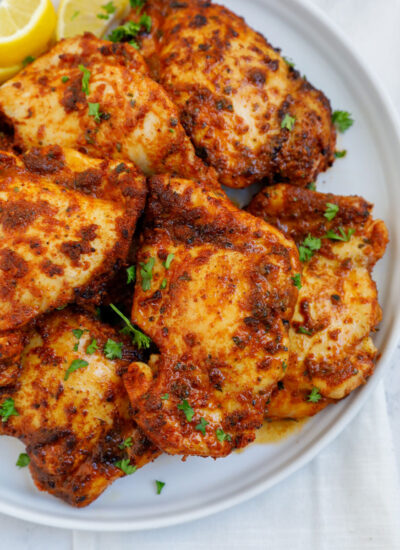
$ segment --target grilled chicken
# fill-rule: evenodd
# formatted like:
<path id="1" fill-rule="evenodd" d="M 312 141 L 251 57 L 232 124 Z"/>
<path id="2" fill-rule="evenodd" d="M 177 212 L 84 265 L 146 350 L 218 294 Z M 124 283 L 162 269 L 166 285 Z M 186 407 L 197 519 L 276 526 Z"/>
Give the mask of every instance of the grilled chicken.
<path id="1" fill-rule="evenodd" d="M 381 319 L 381 311 L 378 301 L 376 286 L 371 277 L 372 268 L 383 255 L 388 241 L 387 229 L 382 221 L 373 219 L 371 215 L 372 206 L 360 197 L 325 194 L 286 185 L 276 185 L 256 196 L 247 210 L 274 225 L 295 241 L 300 248 L 300 257 L 307 255 L 301 272 L 296 281 L 301 286 L 290 330 L 290 354 L 288 366 L 284 378 L 275 391 L 267 408 L 267 416 L 271 418 L 299 418 L 313 415 L 327 405 L 343 398 L 360 385 L 373 373 L 377 350 L 370 336 Z M 311 245 L 311 253 L 303 250 L 308 248 L 307 243 Z"/>
<path id="2" fill-rule="evenodd" d="M 1 354 L 0 385 L 10 383 L 17 372 L 19 355 L 24 343 L 23 327 L 41 314 L 74 301 L 86 302 L 99 301 L 106 284 L 126 258 L 137 219 L 144 206 L 146 191 L 145 179 L 131 163 L 109 162 L 89 158 L 75 151 L 63 150 L 56 146 L 41 150 L 35 149 L 18 158 L 11 153 L 0 153 L 0 350 Z"/>
<path id="3" fill-rule="evenodd" d="M 147 174 L 165 172 L 175 173 L 187 177 L 203 178 L 211 172 L 196 156 L 192 145 L 180 123 L 178 110 L 161 87 L 149 77 L 146 65 L 140 54 L 130 44 L 115 44 L 97 39 L 93 35 L 87 34 L 83 36 L 61 41 L 49 52 L 42 56 L 23 71 L 0 87 L 0 110 L 6 123 L 14 129 L 15 144 L 23 149 L 34 146 L 57 144 L 64 147 L 76 148 L 94 157 L 132 160 Z"/>
<path id="4" fill-rule="evenodd" d="M 141 38 L 141 50 L 153 72 L 178 107 L 182 124 L 196 147 L 197 154 L 217 171 L 221 183 L 234 188 L 246 187 L 255 181 L 284 182 L 304 186 L 332 164 L 335 144 L 335 131 L 332 124 L 330 103 L 323 93 L 317 90 L 272 47 L 263 36 L 251 29 L 243 19 L 224 7 L 204 0 L 186 0 L 182 3 L 168 0 L 149 0 L 144 8 L 152 20 L 151 34 Z M 143 15 L 133 8 L 129 19 L 138 20 Z"/>
<path id="5" fill-rule="evenodd" d="M 121 376 L 129 363 L 140 357 L 125 337 L 86 314 L 72 311 L 68 309 L 43 316 L 29 335 L 29 342 L 24 350 L 19 378 L 16 385 L 1 389 L 0 400 L 3 411 L 5 401 L 17 412 L 0 422 L 0 433 L 17 437 L 26 445 L 26 451 L 30 458 L 30 471 L 37 487 L 54 495 L 74 506 L 86 506 L 98 497 L 115 479 L 124 476 L 121 461 L 127 466 L 139 468 L 157 457 L 160 453 L 149 441 L 135 423 Z M 109 339 L 123 344 L 121 358 L 107 359 L 105 355 L 106 345 Z"/>
<path id="6" fill-rule="evenodd" d="M 300 269 L 296 246 L 279 231 L 260 220 L 238 209 L 220 193 L 192 181 L 172 178 L 166 175 L 150 178 L 144 231 L 138 255 L 137 278 L 131 319 L 154 341 L 160 353 L 152 356 L 148 365 L 139 362 L 131 364 L 124 380 L 139 425 L 155 444 L 167 453 L 218 457 L 228 455 L 234 448 L 243 447 L 254 439 L 256 430 L 262 423 L 265 405 L 275 384 L 282 378 L 288 358 L 288 326 L 298 293 L 290 278 Z"/>

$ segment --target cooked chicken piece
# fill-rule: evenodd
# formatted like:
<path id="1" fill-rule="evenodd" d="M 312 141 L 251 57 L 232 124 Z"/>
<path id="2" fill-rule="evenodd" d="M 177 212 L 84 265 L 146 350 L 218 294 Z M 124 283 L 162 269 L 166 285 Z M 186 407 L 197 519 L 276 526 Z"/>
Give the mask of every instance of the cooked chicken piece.
<path id="1" fill-rule="evenodd" d="M 287 237 L 293 238 L 300 248 L 300 258 L 306 256 L 301 275 L 297 277 L 297 284 L 301 286 L 290 330 L 290 358 L 284 379 L 275 391 L 267 408 L 267 416 L 274 418 L 299 418 L 313 415 L 328 404 L 343 398 L 360 385 L 373 373 L 377 350 L 370 336 L 381 319 L 381 310 L 378 302 L 376 285 L 371 278 L 371 271 L 376 262 L 383 256 L 388 239 L 387 230 L 383 221 L 373 219 L 371 215 L 372 206 L 360 197 L 325 194 L 286 185 L 278 185 L 269 188 L 255 197 L 248 208 L 250 212 L 281 229 Z"/>
<path id="2" fill-rule="evenodd" d="M 123 469 L 138 468 L 155 459 L 160 453 L 149 441 L 135 423 L 121 376 L 129 363 L 141 357 L 124 336 L 90 316 L 66 309 L 42 317 L 30 335 L 30 340 L 24 351 L 19 379 L 15 386 L 2 389 L 0 398 L 3 420 L 0 424 L 0 433 L 17 437 L 26 445 L 26 451 L 30 458 L 30 470 L 37 487 L 54 495 L 74 506 L 86 506 L 98 497 L 115 479 L 124 476 L 120 461 L 124 460 Z M 107 345 L 110 339 L 118 343 L 123 343 L 121 358 L 107 359 L 109 352 Z M 7 410 L 15 409 L 16 413 L 8 417 L 4 413 L 6 399 L 8 404 Z"/>
<path id="3" fill-rule="evenodd" d="M 42 150 L 32 150 L 19 159 L 11 153 L 0 153 L 0 349 L 2 354 L 0 364 L 0 385 L 12 380 L 18 369 L 18 357 L 23 344 L 23 334 L 16 331 L 46 311 L 63 306 L 72 301 L 99 301 L 107 282 L 124 262 L 127 255 L 136 221 L 144 206 L 146 191 L 145 179 L 131 163 L 109 162 L 88 158 L 77 152 L 52 147 Z"/>
<path id="4" fill-rule="evenodd" d="M 76 148 L 94 157 L 132 160 L 147 174 L 165 172 L 175 173 L 187 177 L 204 177 L 211 172 L 195 155 L 193 147 L 180 123 L 178 110 L 161 87 L 149 77 L 146 65 L 140 54 L 130 44 L 115 44 L 87 35 L 61 41 L 49 52 L 31 64 L 23 71 L 0 87 L 0 112 L 4 113 L 7 123 L 14 128 L 15 143 L 24 149 L 32 146 L 56 144 L 65 147 Z"/>
<path id="5" fill-rule="evenodd" d="M 331 119 L 330 103 L 323 93 L 317 90 L 272 47 L 263 36 L 251 29 L 244 20 L 223 6 L 200 0 L 186 0 L 182 2 L 172 2 L 168 0 L 149 0 L 145 7 L 146 13 L 152 17 L 152 30 L 150 35 L 141 39 L 143 53 L 154 73 L 180 110 L 180 120 L 196 147 L 197 154 L 217 170 L 220 182 L 230 187 L 245 187 L 260 179 L 270 183 L 278 181 L 304 186 L 332 164 L 335 145 L 335 132 Z M 133 9 L 129 18 L 136 20 L 142 16 Z"/>
<path id="6" fill-rule="evenodd" d="M 283 375 L 288 358 L 288 325 L 298 295 L 290 277 L 300 269 L 296 246 L 273 227 L 237 208 L 221 194 L 191 181 L 160 176 L 151 178 L 142 245 L 138 253 L 137 280 L 131 319 L 158 345 L 160 354 L 152 356 L 149 366 L 142 363 L 132 364 L 124 378 L 138 424 L 155 444 L 167 453 L 218 457 L 228 455 L 234 448 L 243 447 L 254 439 L 256 430 L 262 423 L 265 405 L 273 388 Z"/>

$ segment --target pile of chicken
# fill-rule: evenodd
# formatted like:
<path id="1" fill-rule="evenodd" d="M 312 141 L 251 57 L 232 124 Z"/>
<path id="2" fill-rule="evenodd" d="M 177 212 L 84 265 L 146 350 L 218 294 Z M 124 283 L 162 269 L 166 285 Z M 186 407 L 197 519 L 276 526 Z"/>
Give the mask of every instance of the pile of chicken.
<path id="1" fill-rule="evenodd" d="M 329 101 L 294 70 L 266 40 L 225 8 L 208 2 L 152 0 L 145 5 L 153 25 L 138 34 L 139 51 L 127 42 L 108 42 L 87 34 L 61 42 L 0 88 L 1 147 L 0 158 L 0 395 L 1 433 L 17 437 L 25 444 L 35 485 L 75 506 L 89 505 L 114 479 L 131 473 L 163 453 L 220 458 L 252 442 L 265 419 L 297 419 L 310 416 L 347 395 L 371 376 L 377 351 L 369 335 L 381 319 L 376 287 L 370 275 L 375 262 L 383 255 L 388 239 L 384 223 L 371 218 L 372 206 L 361 198 L 322 194 L 305 187 L 332 163 L 335 141 Z M 246 188 L 254 182 L 268 184 L 243 211 L 230 202 L 221 185 Z M 134 9 L 128 20 L 137 21 L 140 16 Z"/>

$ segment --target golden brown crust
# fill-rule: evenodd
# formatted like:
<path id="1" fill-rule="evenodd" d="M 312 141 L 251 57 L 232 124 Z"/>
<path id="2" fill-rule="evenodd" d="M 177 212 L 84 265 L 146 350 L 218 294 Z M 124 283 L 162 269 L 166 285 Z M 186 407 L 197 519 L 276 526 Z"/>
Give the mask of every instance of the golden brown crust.
<path id="1" fill-rule="evenodd" d="M 133 406 L 138 409 L 137 422 L 156 445 L 171 454 L 192 454 L 217 457 L 226 455 L 235 448 L 245 446 L 254 439 L 255 431 L 261 424 L 265 405 L 272 387 L 283 375 L 282 365 L 288 358 L 288 340 L 287 327 L 298 294 L 290 278 L 299 268 L 296 247 L 274 228 L 238 209 L 221 194 L 189 181 L 160 176 L 149 179 L 150 194 L 146 214 L 146 226 L 138 256 L 138 279 L 135 290 L 132 319 L 157 345 L 161 354 L 152 358 L 149 366 L 141 364 L 131 365 L 124 380 Z M 141 267 L 153 258 L 151 286 L 146 291 Z M 180 408 L 186 400 L 195 413 L 189 422 Z M 229 434 L 230 440 L 218 440 L 217 429 Z M 202 417 L 207 423 L 204 435 L 197 427 Z M 175 255 L 168 269 L 164 265 L 170 253 Z"/>
<path id="2" fill-rule="evenodd" d="M 327 405 L 344 397 L 361 384 L 373 373 L 377 351 L 369 335 L 381 320 L 381 310 L 378 303 L 376 286 L 371 277 L 371 271 L 376 262 L 384 253 L 388 240 L 387 229 L 382 221 L 372 219 L 371 213 L 372 206 L 360 197 L 338 196 L 301 189 L 286 185 L 278 185 L 265 190 L 255 197 L 248 208 L 250 212 L 277 226 L 300 246 L 308 235 L 321 238 L 321 247 L 309 261 L 304 262 L 301 277 L 301 287 L 290 330 L 290 357 L 285 377 L 275 390 L 267 407 L 267 417 L 272 418 L 299 418 L 315 414 Z M 328 230 L 342 237 L 341 229 L 350 238 L 347 242 L 325 238 Z M 325 218 L 328 203 L 336 205 L 338 210 L 332 221 Z M 309 399 L 314 387 L 318 392 L 315 404 Z"/>
<path id="3" fill-rule="evenodd" d="M 152 34 L 141 38 L 141 52 L 146 58 L 153 73 L 179 108 L 181 122 L 195 145 L 197 154 L 217 171 L 220 182 L 230 187 L 245 187 L 256 181 L 274 182 L 279 181 L 304 186 L 332 164 L 336 135 L 331 119 L 330 103 L 323 93 L 315 88 L 283 59 L 278 50 L 272 47 L 263 36 L 251 29 L 243 19 L 222 6 L 199 0 L 188 0 L 184 2 L 173 2 L 169 0 L 148 0 L 145 10 L 152 18 Z M 296 118 L 293 130 L 281 127 L 286 114 Z M 136 20 L 139 16 L 133 9 L 129 18 Z"/>
<path id="4" fill-rule="evenodd" d="M 14 130 L 15 143 L 23 149 L 35 146 L 56 144 L 77 149 L 94 157 L 132 160 L 147 174 L 165 172 L 176 173 L 186 177 L 203 178 L 213 177 L 213 171 L 209 169 L 195 156 L 193 146 L 179 122 L 178 110 L 161 87 L 150 78 L 146 64 L 140 54 L 129 44 L 113 43 L 101 40 L 88 33 L 83 36 L 61 41 L 49 51 L 0 88 L 0 110 Z M 81 65 L 90 73 L 87 95 L 83 90 Z M 89 114 L 89 104 L 99 104 L 98 120 Z"/>
<path id="5" fill-rule="evenodd" d="M 43 317 L 31 332 L 29 343 L 24 350 L 19 378 L 15 386 L 2 389 L 0 400 L 2 404 L 6 398 L 12 398 L 19 416 L 11 416 L 0 425 L 1 433 L 18 437 L 26 446 L 26 450 L 31 460 L 30 467 L 33 478 L 38 488 L 59 497 L 71 505 L 81 507 L 90 504 L 116 479 L 123 476 L 123 472 L 115 463 L 122 459 L 129 459 L 132 466 L 141 467 L 158 456 L 159 452 L 150 442 L 136 425 L 121 378 L 130 361 L 140 359 L 139 355 L 126 338 L 114 330 L 85 314 L 77 313 L 69 308 Z M 122 359 L 109 360 L 104 355 L 103 350 L 108 338 L 124 343 Z M 89 365 L 72 372 L 65 381 L 66 371 L 74 359 L 85 360 Z M 98 348 L 91 355 L 85 350 L 95 338 Z M 122 441 L 132 437 L 132 445 L 121 449 Z M 72 331 L 77 329 L 84 331 L 79 340 Z"/>

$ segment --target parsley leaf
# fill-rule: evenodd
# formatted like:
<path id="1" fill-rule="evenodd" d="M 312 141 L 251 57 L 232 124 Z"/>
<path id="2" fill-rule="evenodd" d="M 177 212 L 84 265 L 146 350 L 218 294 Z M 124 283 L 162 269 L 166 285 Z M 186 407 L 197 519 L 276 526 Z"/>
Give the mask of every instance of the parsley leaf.
<path id="1" fill-rule="evenodd" d="M 101 120 L 101 114 L 102 114 L 99 109 L 99 103 L 92 103 L 88 102 L 89 112 L 89 116 L 93 116 L 95 121 L 95 122 L 99 123 Z"/>
<path id="2" fill-rule="evenodd" d="M 284 56 L 282 56 L 285 62 L 289 67 L 294 68 L 295 66 L 295 64 L 291 59 Z"/>
<path id="3" fill-rule="evenodd" d="M 22 62 L 23 67 L 25 67 L 29 64 L 30 64 L 35 61 L 35 57 L 31 56 L 27 56 Z"/>
<path id="4" fill-rule="evenodd" d="M 111 1 L 106 4 L 101 6 L 101 9 L 107 13 L 105 14 L 99 14 L 96 16 L 100 19 L 103 19 L 108 20 L 113 13 L 115 13 L 116 9 L 112 1 Z"/>
<path id="5" fill-rule="evenodd" d="M 69 81 L 70 79 L 71 78 L 67 76 L 63 76 L 61 79 L 62 82 L 65 83 Z"/>
<path id="6" fill-rule="evenodd" d="M 98 351 L 97 341 L 96 339 L 92 339 L 92 342 L 88 345 L 86 349 L 86 352 L 88 355 L 92 355 L 97 349 Z"/>
<path id="7" fill-rule="evenodd" d="M 118 343 L 111 339 L 108 339 L 104 347 L 104 354 L 106 358 L 111 359 L 117 359 L 115 358 L 121 359 L 122 357 L 122 349 L 123 345 L 122 343 Z"/>
<path id="8" fill-rule="evenodd" d="M 130 0 L 130 6 L 138 11 L 140 11 L 144 5 L 146 1 L 147 0 Z"/>
<path id="9" fill-rule="evenodd" d="M 321 398 L 322 397 L 318 389 L 319 388 L 313 387 L 311 393 L 308 395 L 307 400 L 308 401 L 313 403 L 317 403 Z"/>
<path id="10" fill-rule="evenodd" d="M 126 269 L 127 275 L 127 284 L 129 284 L 135 282 L 136 278 L 136 267 L 133 265 Z"/>
<path id="11" fill-rule="evenodd" d="M 189 423 L 191 421 L 194 415 L 194 411 L 192 407 L 189 404 L 187 400 L 184 400 L 179 404 L 177 406 L 178 409 L 183 411 L 186 417 L 186 419 Z"/>
<path id="12" fill-rule="evenodd" d="M 73 329 L 72 332 L 75 337 L 79 340 L 85 331 L 86 330 L 78 329 Z"/>
<path id="13" fill-rule="evenodd" d="M 216 431 L 216 435 L 218 440 L 221 442 L 226 441 L 230 442 L 232 440 L 231 436 L 223 431 L 223 429 L 219 428 Z"/>
<path id="14" fill-rule="evenodd" d="M 295 117 L 291 117 L 288 113 L 286 113 L 281 123 L 281 128 L 284 129 L 284 128 L 289 130 L 290 132 L 293 128 L 295 123 Z"/>
<path id="15" fill-rule="evenodd" d="M 13 398 L 8 398 L 1 404 L 0 409 L 0 415 L 2 418 L 2 422 L 6 422 L 10 416 L 19 416 L 19 412 L 15 409 L 14 402 Z"/>
<path id="16" fill-rule="evenodd" d="M 195 427 L 196 430 L 199 431 L 205 436 L 205 429 L 209 422 L 207 421 L 202 417 L 201 417 L 199 422 Z"/>
<path id="17" fill-rule="evenodd" d="M 282 363 L 282 368 L 285 373 L 286 370 L 288 365 L 287 364 L 284 360 Z"/>
<path id="18" fill-rule="evenodd" d="M 302 326 L 299 326 L 297 332 L 302 334 L 311 335 L 312 335 L 312 331 L 309 330 Z"/>
<path id="19" fill-rule="evenodd" d="M 117 315 L 125 322 L 125 326 L 122 332 L 127 333 L 132 333 L 132 342 L 140 349 L 144 348 L 146 349 L 150 347 L 151 339 L 146 335 L 139 330 L 135 328 L 129 320 L 115 305 L 111 303 L 110 306 Z"/>
<path id="20" fill-rule="evenodd" d="M 291 277 L 292 280 L 295 287 L 296 287 L 300 290 L 302 288 L 301 279 L 301 275 L 300 273 L 296 273 L 295 275 Z"/>
<path id="21" fill-rule="evenodd" d="M 152 20 L 150 16 L 146 14 L 143 14 L 140 19 L 139 22 L 140 25 L 143 26 L 148 33 L 151 31 L 152 24 Z"/>
<path id="22" fill-rule="evenodd" d="M 169 253 L 164 263 L 164 267 L 167 269 L 169 269 L 172 262 L 174 258 L 174 254 L 173 253 Z"/>
<path id="23" fill-rule="evenodd" d="M 319 250 L 321 246 L 321 239 L 316 237 L 312 237 L 310 233 L 304 240 L 302 244 L 299 247 L 299 253 L 300 261 L 305 262 L 311 259 L 315 251 Z"/>
<path id="24" fill-rule="evenodd" d="M 122 459 L 122 460 L 115 462 L 115 466 L 122 470 L 126 475 L 130 475 L 136 472 L 137 468 L 137 466 L 132 466 L 130 463 L 130 459 Z"/>
<path id="25" fill-rule="evenodd" d="M 326 202 L 326 210 L 324 214 L 324 217 L 328 220 L 330 221 L 334 219 L 337 214 L 339 210 L 339 206 L 333 203 L 328 202 L 327 204 Z"/>
<path id="26" fill-rule="evenodd" d="M 164 278 L 161 283 L 160 288 L 161 289 L 165 289 L 167 285 L 167 279 Z"/>
<path id="27" fill-rule="evenodd" d="M 166 483 L 158 480 L 156 480 L 155 483 L 156 483 L 157 495 L 160 495 L 162 491 L 162 490 Z"/>
<path id="28" fill-rule="evenodd" d="M 342 158 L 346 156 L 347 154 L 347 150 L 344 150 L 340 151 L 336 150 L 334 153 L 334 157 L 337 158 Z"/>
<path id="29" fill-rule="evenodd" d="M 336 240 L 346 242 L 348 242 L 353 234 L 355 233 L 355 229 L 351 228 L 349 228 L 347 235 L 346 233 L 343 228 L 344 227 L 339 227 L 340 236 L 333 231 L 332 230 L 328 230 L 324 238 L 328 238 L 332 240 Z"/>
<path id="30" fill-rule="evenodd" d="M 71 363 L 65 374 L 64 379 L 64 381 L 67 381 L 70 375 L 70 374 L 79 369 L 85 367 L 87 367 L 89 363 L 87 361 L 80 359 L 76 359 L 71 362 Z"/>
<path id="31" fill-rule="evenodd" d="M 160 397 L 162 398 L 160 399 L 164 400 L 168 400 L 169 398 L 169 393 L 166 393 Z"/>
<path id="32" fill-rule="evenodd" d="M 128 437 L 127 439 L 123 440 L 123 442 L 122 443 L 117 446 L 122 450 L 129 447 L 132 447 L 133 443 L 132 437 Z"/>
<path id="33" fill-rule="evenodd" d="M 91 76 L 91 72 L 86 67 L 81 64 L 78 67 L 81 72 L 83 73 L 82 80 L 82 91 L 87 95 L 91 94 L 90 93 L 89 86 L 89 80 Z"/>
<path id="34" fill-rule="evenodd" d="M 316 189 L 316 183 L 314 182 L 310 182 L 307 186 L 306 185 L 307 189 L 315 191 Z"/>
<path id="35" fill-rule="evenodd" d="M 17 466 L 20 468 L 22 468 L 28 466 L 30 462 L 30 458 L 28 454 L 24 453 L 20 453 L 20 454 L 17 460 L 16 465 Z"/>
<path id="36" fill-rule="evenodd" d="M 152 272 L 155 263 L 155 259 L 151 257 L 147 262 L 140 262 L 141 270 L 140 268 L 140 273 L 142 280 L 142 288 L 145 292 L 151 288 Z"/>
<path id="37" fill-rule="evenodd" d="M 108 39 L 113 42 L 130 41 L 129 43 L 138 49 L 139 49 L 139 45 L 132 39 L 136 38 L 140 31 L 143 26 L 147 32 L 150 32 L 152 24 L 151 16 L 146 15 L 142 15 L 139 22 L 129 21 L 123 25 L 117 27 L 108 35 Z"/>
<path id="38" fill-rule="evenodd" d="M 354 121 L 351 117 L 351 116 L 350 112 L 337 110 L 333 112 L 332 117 L 332 121 L 333 123 L 342 134 L 344 132 L 353 125 Z"/>

